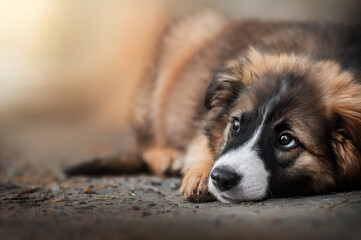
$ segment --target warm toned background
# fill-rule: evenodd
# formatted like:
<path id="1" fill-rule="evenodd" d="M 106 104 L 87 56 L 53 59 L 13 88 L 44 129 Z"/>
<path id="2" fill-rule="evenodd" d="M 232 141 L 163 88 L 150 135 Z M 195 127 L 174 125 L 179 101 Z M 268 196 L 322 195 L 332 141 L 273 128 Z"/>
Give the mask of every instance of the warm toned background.
<path id="1" fill-rule="evenodd" d="M 211 8 L 219 10 L 238 18 L 256 17 L 266 19 L 283 19 L 355 22 L 361 22 L 361 1 L 313 0 L 290 1 L 286 0 L 226 0 L 222 1 L 208 0 L 163 0 L 144 0 L 140 1 L 122 0 L 93 1 L 85 0 L 40 0 L 16 1 L 0 0 L 0 160 L 7 159 L 13 161 L 13 156 L 22 157 L 25 162 L 40 161 L 57 161 L 61 163 L 75 159 L 96 155 L 105 155 L 117 150 L 109 145 L 117 141 L 117 134 L 125 129 L 128 118 L 135 87 L 139 82 L 147 65 L 151 60 L 152 50 L 161 29 L 174 18 Z"/>
<path id="2" fill-rule="evenodd" d="M 71 238 L 122 237 L 159 239 L 163 235 L 157 229 L 157 225 L 169 225 L 163 236 L 176 238 L 200 236 L 216 239 L 222 236 L 233 237 L 257 237 L 261 239 L 267 236 L 290 238 L 337 238 L 344 237 L 357 239 L 360 235 L 361 197 L 360 192 L 347 193 L 302 199 L 269 200 L 262 203 L 242 204 L 238 206 L 227 206 L 217 203 L 198 205 L 184 202 L 176 189 L 179 179 L 171 179 L 162 183 L 157 179 L 142 176 L 129 178 L 119 177 L 96 179 L 65 179 L 61 169 L 65 166 L 90 158 L 115 154 L 127 145 L 122 135 L 127 133 L 127 123 L 134 91 L 151 59 L 153 47 L 162 28 L 173 19 L 210 8 L 219 10 L 238 18 L 251 18 L 325 21 L 361 23 L 361 0 L 274 0 L 141 0 L 49 0 L 0 0 L 0 239 L 25 238 Z M 82 190 L 88 186 L 93 186 L 90 195 Z M 136 230 L 143 225 L 143 231 Z M 152 221 L 147 221 L 148 214 Z"/>

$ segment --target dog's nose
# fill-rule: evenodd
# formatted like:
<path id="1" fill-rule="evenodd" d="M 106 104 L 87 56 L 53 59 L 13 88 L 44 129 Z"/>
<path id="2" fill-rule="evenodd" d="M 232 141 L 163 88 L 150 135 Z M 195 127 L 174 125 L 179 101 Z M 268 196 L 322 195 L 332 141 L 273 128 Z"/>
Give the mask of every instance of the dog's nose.
<path id="1" fill-rule="evenodd" d="M 212 171 L 211 176 L 211 178 L 214 185 L 221 191 L 226 191 L 237 185 L 240 181 L 242 177 L 243 176 L 239 175 L 233 170 L 226 168 L 216 168 Z"/>

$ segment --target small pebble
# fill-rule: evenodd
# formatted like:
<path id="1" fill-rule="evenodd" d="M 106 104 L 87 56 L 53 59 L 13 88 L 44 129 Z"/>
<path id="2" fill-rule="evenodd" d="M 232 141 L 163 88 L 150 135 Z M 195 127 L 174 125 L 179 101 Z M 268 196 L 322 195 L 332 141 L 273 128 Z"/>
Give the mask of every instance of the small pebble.
<path id="1" fill-rule="evenodd" d="M 84 188 L 83 191 L 84 193 L 89 194 L 94 192 L 90 189 L 92 187 L 88 186 Z"/>
<path id="2" fill-rule="evenodd" d="M 180 184 L 176 183 L 171 183 L 170 186 L 171 189 L 174 190 L 178 190 L 180 186 Z"/>
<path id="3" fill-rule="evenodd" d="M 159 186 L 163 183 L 159 180 L 154 180 L 156 179 L 152 180 L 151 180 L 150 184 L 154 186 Z"/>
<path id="4" fill-rule="evenodd" d="M 148 216 L 152 214 L 151 213 L 147 211 L 142 211 L 142 217 Z"/>
<path id="5" fill-rule="evenodd" d="M 132 210 L 139 210 L 141 208 L 138 206 L 132 206 L 132 208 L 131 206 Z"/>

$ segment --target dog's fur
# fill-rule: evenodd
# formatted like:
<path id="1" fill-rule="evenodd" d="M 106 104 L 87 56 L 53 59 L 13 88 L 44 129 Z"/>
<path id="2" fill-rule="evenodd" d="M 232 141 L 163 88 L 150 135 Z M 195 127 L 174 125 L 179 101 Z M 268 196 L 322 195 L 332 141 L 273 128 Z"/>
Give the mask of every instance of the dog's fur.
<path id="1" fill-rule="evenodd" d="M 192 201 L 204 201 L 212 199 L 212 195 L 224 202 L 236 202 L 244 200 L 258 200 L 268 197 L 314 194 L 329 191 L 337 191 L 353 189 L 361 186 L 361 27 L 332 24 L 282 22 L 266 22 L 254 20 L 236 21 L 215 13 L 209 12 L 178 22 L 167 28 L 159 43 L 157 53 L 135 99 L 134 115 L 132 121 L 137 138 L 135 153 L 110 161 L 96 161 L 68 169 L 69 174 L 109 172 L 134 172 L 146 167 L 159 176 L 179 171 L 184 175 L 181 190 L 185 198 Z M 224 182 L 226 189 L 219 186 L 216 169 L 235 175 L 237 181 L 230 187 L 230 182 Z M 291 136 L 294 147 L 284 150 L 279 141 L 281 134 Z"/>

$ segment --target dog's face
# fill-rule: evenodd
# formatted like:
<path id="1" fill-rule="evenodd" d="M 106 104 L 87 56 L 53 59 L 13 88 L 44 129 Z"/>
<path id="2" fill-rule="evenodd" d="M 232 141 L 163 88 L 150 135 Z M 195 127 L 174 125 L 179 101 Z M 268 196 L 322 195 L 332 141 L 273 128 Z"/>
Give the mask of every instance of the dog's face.
<path id="1" fill-rule="evenodd" d="M 360 143 L 359 135 L 361 127 L 361 87 L 352 82 L 353 75 L 341 71 L 337 63 L 322 61 L 312 61 L 306 58 L 293 55 L 263 55 L 251 49 L 246 57 L 230 61 L 215 77 L 207 91 L 206 104 L 211 110 L 205 131 L 210 139 L 211 146 L 217 157 L 208 179 L 208 190 L 220 200 L 226 202 L 235 202 L 245 200 L 259 200 L 269 196 L 273 197 L 284 196 L 301 195 L 320 192 L 346 184 L 352 184 L 360 178 Z"/>

